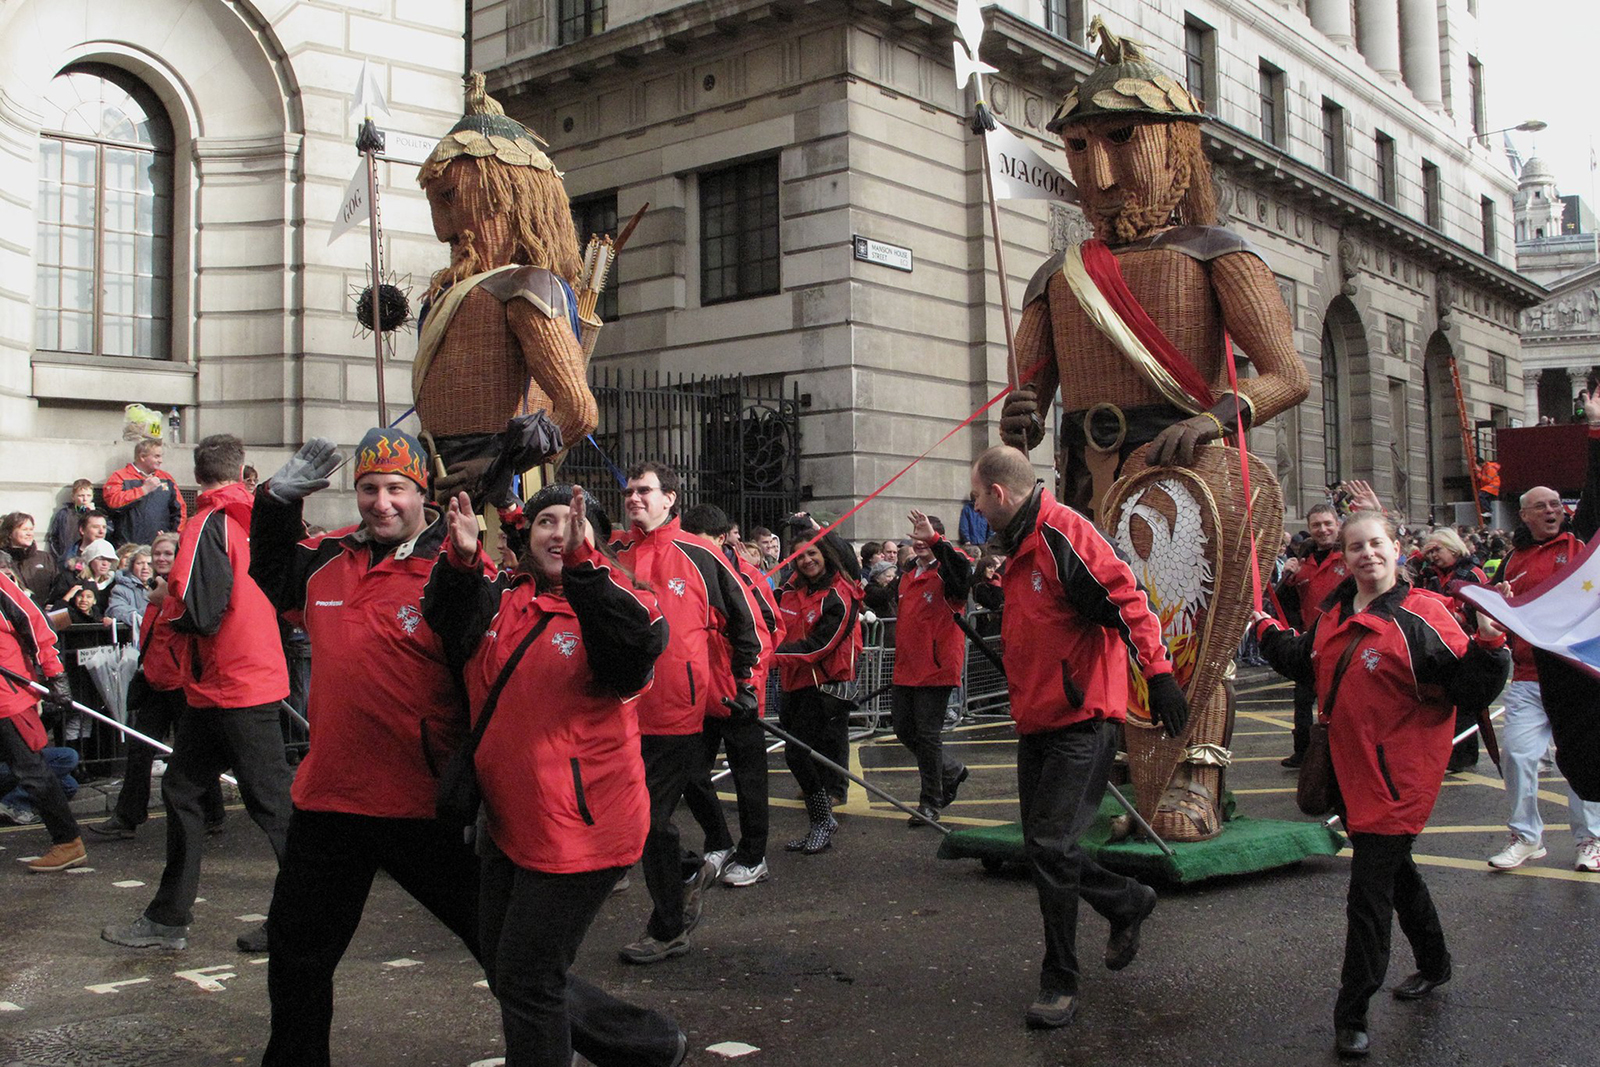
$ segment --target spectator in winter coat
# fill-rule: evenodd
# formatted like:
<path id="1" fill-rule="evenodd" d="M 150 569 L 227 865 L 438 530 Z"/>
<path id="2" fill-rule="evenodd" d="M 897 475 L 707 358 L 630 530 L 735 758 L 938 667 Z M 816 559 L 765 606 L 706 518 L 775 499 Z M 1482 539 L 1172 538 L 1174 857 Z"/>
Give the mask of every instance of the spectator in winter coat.
<path id="1" fill-rule="evenodd" d="M 989 524 L 982 514 L 975 506 L 973 497 L 969 494 L 968 498 L 964 501 L 959 522 L 959 540 L 962 545 L 982 546 L 987 544 L 991 536 L 991 530 Z"/>
<path id="2" fill-rule="evenodd" d="M 880 619 L 894 619 L 897 611 L 897 600 L 898 570 L 892 561 L 878 558 L 865 573 L 866 583 L 864 594 L 864 607 Z"/>
<path id="3" fill-rule="evenodd" d="M 1276 595 L 1287 616 L 1286 622 L 1293 627 L 1308 629 L 1321 611 L 1324 600 L 1346 577 L 1342 554 L 1337 551 L 1340 520 L 1337 510 L 1330 504 L 1319 504 L 1306 513 L 1310 535 L 1302 554 L 1285 562 Z M 1282 766 L 1293 769 L 1300 766 L 1309 741 L 1312 719 L 1315 709 L 1315 689 L 1308 683 L 1297 681 L 1295 685 L 1291 754 L 1280 762 Z"/>
<path id="4" fill-rule="evenodd" d="M 54 556 L 59 568 L 79 545 L 80 521 L 93 507 L 93 483 L 86 479 L 78 479 L 72 484 L 68 501 L 57 510 L 51 520 L 48 548 Z"/>
<path id="5" fill-rule="evenodd" d="M 0 815 L 19 825 L 30 825 L 38 822 L 40 818 L 27 790 L 5 762 L 0 762 Z M 76 750 L 68 747 L 47 745 L 38 753 L 46 767 L 59 781 L 64 795 L 69 801 L 76 795 L 79 784 L 72 774 L 82 759 Z"/>
<path id="6" fill-rule="evenodd" d="M 35 523 L 32 516 L 23 512 L 13 512 L 0 521 L 0 549 L 10 554 L 22 585 L 32 596 L 36 603 L 44 603 L 52 588 L 57 574 L 58 566 L 54 556 L 37 542 Z"/>
<path id="7" fill-rule="evenodd" d="M 83 562 L 81 558 L 83 551 L 90 545 L 98 541 L 106 541 L 109 545 L 110 518 L 106 512 L 96 509 L 89 509 L 78 516 L 78 541 L 70 546 L 61 562 L 60 572 L 72 571 L 75 575 L 81 569 Z M 113 547 L 112 558 L 115 559 L 115 551 Z M 58 582 L 61 576 L 58 572 Z"/>
<path id="8" fill-rule="evenodd" d="M 92 610 L 97 618 L 103 618 L 110 599 L 111 587 L 115 578 L 116 551 L 107 540 L 102 539 L 89 543 L 76 558 L 83 568 L 77 573 L 69 569 L 58 575 L 50 602 L 51 609 L 61 609 L 74 606 L 79 592 L 91 591 L 96 602 Z"/>
<path id="9" fill-rule="evenodd" d="M 1334 1009 L 1335 1049 L 1342 1057 L 1368 1054 L 1367 1009 L 1371 996 L 1381 987 L 1389 961 L 1392 916 L 1398 910 L 1401 928 L 1415 953 L 1418 970 L 1393 990 L 1399 1000 L 1421 999 L 1451 978 L 1451 961 L 1440 920 L 1410 851 L 1434 806 L 1450 754 L 1455 705 L 1485 707 L 1502 688 L 1510 662 L 1503 633 L 1480 613 L 1475 638 L 1468 638 L 1444 603 L 1398 579 L 1396 531 L 1379 512 L 1357 512 L 1344 522 L 1338 547 L 1350 576 L 1335 590 L 1335 602 L 1298 635 L 1258 612 L 1255 625 L 1265 654 L 1276 671 L 1315 685 L 1344 810 L 1341 814 L 1353 848 L 1347 907 L 1347 932 L 1340 988 Z"/>
<path id="10" fill-rule="evenodd" d="M 629 866 L 641 858 L 650 829 L 652 802 L 641 752 L 639 701 L 669 640 L 657 599 L 601 548 L 604 513 L 577 485 L 542 489 L 522 510 L 528 521 L 525 570 L 514 578 L 489 579 L 495 569 L 478 544 L 477 522 L 463 493 L 448 505 L 448 545 L 435 565 L 423 603 L 423 622 L 441 635 L 453 663 L 464 664 L 463 678 L 473 719 L 491 715 L 474 758 L 489 832 L 483 848 L 480 903 L 482 956 L 491 989 L 500 1002 L 507 1064 L 567 1067 L 575 1049 L 593 1062 L 665 1067 L 682 1062 L 687 1039 L 667 1017 L 611 998 L 571 976 L 568 969 L 595 916 Z M 573 1004 L 581 992 L 599 1011 L 596 1019 L 627 1044 L 596 1052 L 579 1042 Z M 488 707 L 490 690 L 499 690 L 498 702 Z"/>
<path id="11" fill-rule="evenodd" d="M 160 441 L 145 439 L 136 444 L 132 462 L 112 474 L 103 487 L 103 499 L 116 521 L 114 544 L 148 544 L 158 532 L 178 532 L 186 516 L 186 507 L 173 476 L 161 469 L 164 449 Z"/>
<path id="12" fill-rule="evenodd" d="M 251 498 L 239 482 L 245 450 L 239 438 L 224 434 L 203 438 L 194 451 L 195 478 L 201 489 L 194 518 L 183 526 L 178 556 L 169 580 L 169 595 L 178 601 L 171 626 L 179 633 L 192 635 L 194 659 L 184 684 L 188 706 L 162 784 L 168 819 L 166 864 L 157 894 L 139 917 L 130 924 L 111 924 L 102 929 L 102 939 L 130 947 L 185 948 L 199 883 L 205 818 L 201 800 L 220 771 L 231 766 L 247 808 L 281 863 L 290 811 L 290 772 L 285 759 L 279 705 L 289 690 L 274 608 L 249 575 Z M 265 951 L 265 933 L 260 928 L 238 938 L 242 951 Z"/>
<path id="13" fill-rule="evenodd" d="M 1476 566 L 1460 536 L 1449 528 L 1442 527 L 1432 531 L 1422 543 L 1423 564 L 1419 569 L 1417 588 L 1454 598 L 1463 585 L 1488 585 L 1488 579 L 1484 571 Z M 1479 757 L 1479 733 L 1472 733 L 1454 747 L 1447 769 L 1451 773 L 1457 773 L 1477 764 Z M 1458 707 L 1455 730 L 1457 735 L 1467 731 L 1479 720 L 1480 708 Z"/>
<path id="14" fill-rule="evenodd" d="M 138 544 L 130 557 L 127 568 L 115 574 L 105 614 L 109 618 L 135 632 L 141 629 L 143 616 L 149 605 L 150 583 L 154 576 L 151 547 Z"/>

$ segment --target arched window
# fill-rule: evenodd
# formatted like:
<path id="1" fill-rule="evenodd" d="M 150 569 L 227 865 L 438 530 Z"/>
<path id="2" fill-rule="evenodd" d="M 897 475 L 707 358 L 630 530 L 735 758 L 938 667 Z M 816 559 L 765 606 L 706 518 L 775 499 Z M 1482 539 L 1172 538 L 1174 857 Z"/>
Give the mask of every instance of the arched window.
<path id="1" fill-rule="evenodd" d="M 173 132 L 163 109 L 149 89 L 123 70 L 96 64 L 70 67 L 53 80 L 46 93 L 40 145 L 36 255 L 35 346 L 41 351 L 155 359 L 170 358 L 173 169 Z"/>
<path id="2" fill-rule="evenodd" d="M 1342 459 L 1341 418 L 1341 388 L 1338 354 L 1331 329 L 1325 320 L 1322 337 L 1322 352 L 1321 357 L 1325 470 L 1325 482 L 1330 485 L 1337 484 L 1344 479 Z"/>

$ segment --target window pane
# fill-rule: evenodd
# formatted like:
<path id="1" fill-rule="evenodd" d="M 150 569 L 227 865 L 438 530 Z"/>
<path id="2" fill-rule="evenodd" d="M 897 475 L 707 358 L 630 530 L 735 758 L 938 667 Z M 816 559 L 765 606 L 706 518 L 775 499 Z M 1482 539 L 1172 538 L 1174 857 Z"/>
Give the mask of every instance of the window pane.
<path id="1" fill-rule="evenodd" d="M 136 228 L 136 194 L 130 191 L 116 189 L 107 187 L 103 199 L 103 225 L 108 230 L 130 232 Z"/>
<path id="2" fill-rule="evenodd" d="M 96 150 L 95 146 L 66 142 L 63 146 L 63 180 L 68 183 L 83 185 L 93 185 L 96 180 Z"/>
<path id="3" fill-rule="evenodd" d="M 59 289 L 62 307 L 85 312 L 93 311 L 94 303 L 94 273 L 89 270 L 78 270 L 64 269 L 59 272 Z"/>
<path id="4" fill-rule="evenodd" d="M 93 269 L 94 265 L 94 232 L 88 228 L 66 227 L 61 230 L 61 262 L 68 266 Z"/>
<path id="5" fill-rule="evenodd" d="M 102 350 L 104 355 L 119 356 L 132 356 L 134 352 L 134 320 L 130 317 L 106 315 L 102 317 Z"/>
<path id="6" fill-rule="evenodd" d="M 126 274 L 106 274 L 103 286 L 102 309 L 103 313 L 109 315 L 131 315 L 134 310 L 134 276 Z"/>
<path id="7" fill-rule="evenodd" d="M 92 352 L 93 336 L 93 321 L 91 315 L 85 314 L 63 313 L 60 317 L 60 340 L 55 350 L 87 354 Z"/>
<path id="8" fill-rule="evenodd" d="M 39 172 L 41 179 L 54 182 L 59 182 L 61 177 L 61 163 L 62 147 L 60 141 L 48 140 L 42 140 L 40 148 L 40 161 Z"/>
<path id="9" fill-rule="evenodd" d="M 103 236 L 104 250 L 103 269 L 109 273 L 133 273 L 135 269 L 135 246 L 137 238 L 130 234 L 107 232 Z"/>
<path id="10" fill-rule="evenodd" d="M 108 189 L 123 190 L 134 190 L 137 186 L 137 167 L 138 157 L 132 152 L 126 150 L 106 148 L 103 159 L 105 185 Z"/>
<path id="11" fill-rule="evenodd" d="M 136 325 L 136 342 L 134 355 L 143 358 L 160 358 L 169 350 L 168 335 L 168 323 L 166 319 L 138 319 Z"/>
<path id="12" fill-rule="evenodd" d="M 59 325 L 56 311 L 38 307 L 35 312 L 35 338 L 36 347 L 42 350 L 52 351 L 59 350 Z"/>

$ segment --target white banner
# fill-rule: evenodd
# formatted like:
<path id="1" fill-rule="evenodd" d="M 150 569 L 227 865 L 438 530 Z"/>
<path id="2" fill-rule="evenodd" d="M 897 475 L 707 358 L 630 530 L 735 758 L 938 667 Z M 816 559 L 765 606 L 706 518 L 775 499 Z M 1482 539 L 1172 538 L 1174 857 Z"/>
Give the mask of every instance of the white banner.
<path id="1" fill-rule="evenodd" d="M 367 161 L 364 156 L 348 186 L 338 215 L 334 221 L 328 240 L 329 245 L 345 233 L 371 216 L 371 205 L 369 197 Z"/>
<path id="2" fill-rule="evenodd" d="M 995 199 L 1041 199 L 1077 203 L 1078 193 L 1075 184 L 1003 125 L 985 134 L 985 146 L 989 156 Z"/>

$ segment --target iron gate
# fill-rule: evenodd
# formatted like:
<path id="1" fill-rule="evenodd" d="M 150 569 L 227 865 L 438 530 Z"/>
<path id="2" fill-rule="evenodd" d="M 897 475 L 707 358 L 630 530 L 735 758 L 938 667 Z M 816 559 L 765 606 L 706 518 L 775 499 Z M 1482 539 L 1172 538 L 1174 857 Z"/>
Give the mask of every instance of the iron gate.
<path id="1" fill-rule="evenodd" d="M 710 503 L 719 507 L 746 532 L 759 525 L 777 531 L 783 519 L 799 509 L 799 383 L 785 383 L 782 376 L 698 376 L 591 366 L 591 387 L 598 405 L 599 423 L 591 441 L 578 442 L 560 466 L 561 480 L 579 482 L 596 494 L 616 524 L 622 522 L 622 500 L 616 470 L 624 473 L 639 461 L 654 460 L 674 467 L 684 482 L 678 503 Z"/>

